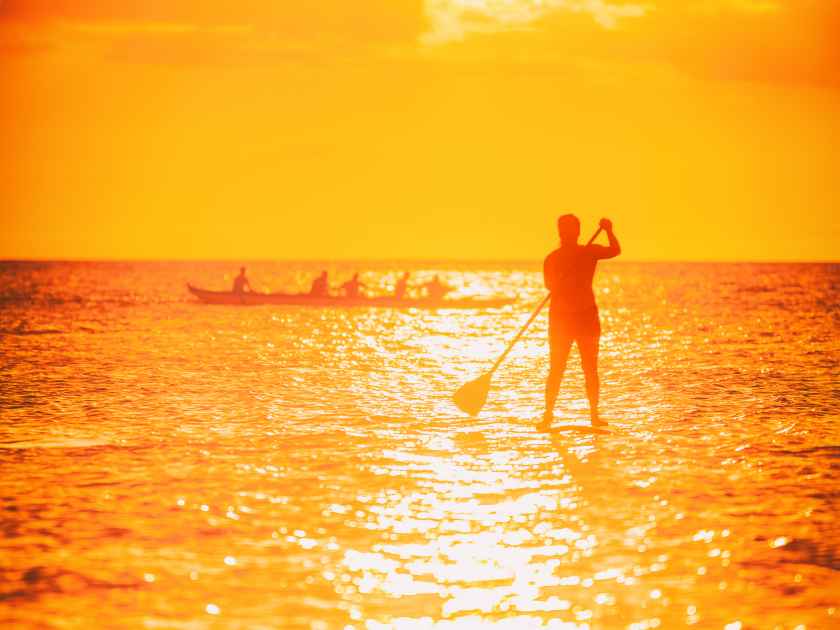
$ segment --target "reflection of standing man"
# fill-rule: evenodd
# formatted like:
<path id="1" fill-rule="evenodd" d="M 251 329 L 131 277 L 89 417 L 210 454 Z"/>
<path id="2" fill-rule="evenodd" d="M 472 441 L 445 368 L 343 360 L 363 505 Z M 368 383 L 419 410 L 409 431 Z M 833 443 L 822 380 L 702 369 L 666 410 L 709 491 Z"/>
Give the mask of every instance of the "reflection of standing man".
<path id="1" fill-rule="evenodd" d="M 580 221 L 575 215 L 567 214 L 558 218 L 558 231 L 561 243 L 559 248 L 550 253 L 544 261 L 544 282 L 551 295 L 549 321 L 550 367 L 545 393 L 545 412 L 541 427 L 547 428 L 553 419 L 553 412 L 572 343 L 576 342 L 580 353 L 590 408 L 592 426 L 607 424 L 600 420 L 598 411 L 599 397 L 599 381 L 597 364 L 600 334 L 600 321 L 592 287 L 592 281 L 598 260 L 612 258 L 620 254 L 621 248 L 614 234 L 611 221 L 602 218 L 599 225 L 607 234 L 610 246 L 592 245 L 579 245 Z"/>

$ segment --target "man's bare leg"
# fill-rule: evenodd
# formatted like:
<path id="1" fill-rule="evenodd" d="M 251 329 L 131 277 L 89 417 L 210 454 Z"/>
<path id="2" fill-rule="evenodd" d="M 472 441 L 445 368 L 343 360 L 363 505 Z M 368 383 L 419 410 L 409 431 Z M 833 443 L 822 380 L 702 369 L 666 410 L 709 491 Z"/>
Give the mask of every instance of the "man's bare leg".
<path id="1" fill-rule="evenodd" d="M 586 391 L 590 407 L 591 424 L 595 426 L 608 424 L 599 417 L 599 395 L 600 383 L 598 373 L 599 336 L 593 336 L 591 337 L 584 337 L 577 340 L 581 356 L 581 361 L 585 379 Z"/>
<path id="2" fill-rule="evenodd" d="M 560 387 L 562 381 L 572 344 L 572 339 L 552 339 L 550 342 L 550 368 L 545 389 L 545 410 L 543 419 L 539 426 L 545 428 L 549 427 L 553 419 L 553 413 Z"/>

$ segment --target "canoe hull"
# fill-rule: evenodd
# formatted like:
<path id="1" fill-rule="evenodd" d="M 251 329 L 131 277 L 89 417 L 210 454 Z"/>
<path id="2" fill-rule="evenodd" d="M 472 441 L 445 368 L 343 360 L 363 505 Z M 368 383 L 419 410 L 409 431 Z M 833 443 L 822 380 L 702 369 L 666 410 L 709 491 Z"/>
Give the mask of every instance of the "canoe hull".
<path id="1" fill-rule="evenodd" d="M 226 291 L 210 291 L 187 284 L 188 290 L 203 303 L 209 304 L 247 306 L 252 305 L 279 305 L 325 307 L 373 307 L 396 308 L 453 309 L 497 308 L 511 304 L 516 300 L 511 298 L 481 299 L 476 298 L 442 299 L 435 300 L 427 298 L 415 299 L 409 298 L 401 299 L 391 296 L 350 298 L 333 296 L 315 297 L 308 294 L 268 293 L 251 292 L 237 293 Z"/>

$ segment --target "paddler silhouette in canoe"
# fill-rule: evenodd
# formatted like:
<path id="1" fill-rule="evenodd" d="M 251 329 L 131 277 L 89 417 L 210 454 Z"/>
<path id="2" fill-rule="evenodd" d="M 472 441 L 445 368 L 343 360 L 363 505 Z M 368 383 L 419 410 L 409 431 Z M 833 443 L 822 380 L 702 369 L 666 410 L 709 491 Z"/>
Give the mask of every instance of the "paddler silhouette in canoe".
<path id="1" fill-rule="evenodd" d="M 441 281 L 438 275 L 435 275 L 431 281 L 424 283 L 421 287 L 426 289 L 428 297 L 433 300 L 438 300 L 443 299 L 446 294 L 453 290 L 453 289 Z"/>
<path id="2" fill-rule="evenodd" d="M 355 298 L 361 296 L 361 289 L 367 286 L 359 280 L 359 273 L 355 273 L 351 280 L 344 282 L 340 288 L 346 298 Z"/>
<path id="3" fill-rule="evenodd" d="M 240 268 L 240 274 L 234 278 L 232 290 L 234 294 L 241 294 L 245 292 L 247 287 L 248 292 L 253 290 L 247 277 L 246 276 L 246 269 L 244 266 Z"/>
<path id="4" fill-rule="evenodd" d="M 322 272 L 312 283 L 309 295 L 315 297 L 326 297 L 329 293 L 328 274 L 325 269 Z"/>
<path id="5" fill-rule="evenodd" d="M 395 299 L 401 299 L 405 298 L 408 288 L 408 280 L 410 275 L 409 272 L 404 272 L 402 276 L 398 279 L 395 285 L 394 294 Z"/>

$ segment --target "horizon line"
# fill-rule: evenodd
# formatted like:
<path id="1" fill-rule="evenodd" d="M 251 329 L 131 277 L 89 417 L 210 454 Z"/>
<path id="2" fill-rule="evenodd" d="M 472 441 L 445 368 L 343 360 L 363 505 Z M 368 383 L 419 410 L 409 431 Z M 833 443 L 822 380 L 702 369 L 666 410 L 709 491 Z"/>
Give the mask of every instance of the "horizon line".
<path id="1" fill-rule="evenodd" d="M 388 263 L 408 263 L 412 264 L 435 263 L 476 264 L 482 263 L 497 264 L 542 264 L 542 259 L 508 258 L 339 258 L 334 259 L 320 258 L 234 258 L 230 257 L 212 258 L 109 258 L 102 257 L 88 258 L 0 258 L 0 264 L 13 263 L 167 263 L 223 263 L 240 264 L 263 263 L 326 263 L 330 264 L 371 263 L 377 264 Z M 611 262 L 636 264 L 640 263 L 661 264 L 840 264 L 840 259 L 672 259 L 638 258 L 632 259 L 611 260 Z"/>

